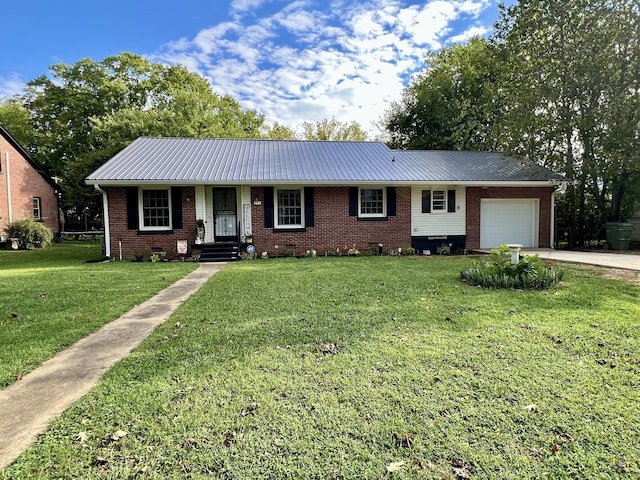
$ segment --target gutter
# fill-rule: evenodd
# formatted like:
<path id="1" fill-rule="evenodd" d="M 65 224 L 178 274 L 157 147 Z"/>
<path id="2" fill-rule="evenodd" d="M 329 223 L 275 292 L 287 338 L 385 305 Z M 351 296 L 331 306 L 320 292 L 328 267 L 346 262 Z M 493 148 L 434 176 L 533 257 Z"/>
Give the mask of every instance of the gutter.
<path id="1" fill-rule="evenodd" d="M 111 259 L 111 248 L 110 235 L 109 216 L 108 201 L 107 192 L 101 189 L 98 184 L 94 184 L 94 189 L 102 194 L 103 202 L 103 215 L 104 227 L 105 249 L 105 256 Z"/>

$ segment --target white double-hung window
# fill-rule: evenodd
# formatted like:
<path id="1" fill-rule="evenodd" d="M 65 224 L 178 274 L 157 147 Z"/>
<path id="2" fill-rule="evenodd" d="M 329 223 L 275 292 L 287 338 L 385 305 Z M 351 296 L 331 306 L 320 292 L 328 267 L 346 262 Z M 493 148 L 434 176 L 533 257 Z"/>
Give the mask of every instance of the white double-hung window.
<path id="1" fill-rule="evenodd" d="M 364 218 L 369 217 L 385 217 L 387 213 L 386 210 L 386 188 L 371 188 L 361 187 L 359 190 L 359 209 L 358 207 L 359 216 Z"/>
<path id="2" fill-rule="evenodd" d="M 169 188 L 142 188 L 140 191 L 140 210 L 142 214 L 140 217 L 140 230 L 168 230 L 172 228 L 171 223 L 171 197 Z"/>
<path id="3" fill-rule="evenodd" d="M 431 212 L 447 212 L 447 190 L 433 190 L 431 198 Z"/>
<path id="4" fill-rule="evenodd" d="M 304 228 L 304 190 L 301 188 L 289 188 L 277 188 L 274 200 L 276 213 L 275 218 L 275 228 Z"/>

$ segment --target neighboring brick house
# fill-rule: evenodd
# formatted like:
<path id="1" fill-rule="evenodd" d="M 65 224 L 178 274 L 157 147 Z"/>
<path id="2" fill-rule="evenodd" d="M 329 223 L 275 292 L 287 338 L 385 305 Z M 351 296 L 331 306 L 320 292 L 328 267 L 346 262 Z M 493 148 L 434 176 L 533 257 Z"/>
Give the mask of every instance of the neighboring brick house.
<path id="1" fill-rule="evenodd" d="M 4 127 L 0 124 L 0 237 L 4 238 L 6 226 L 13 221 L 30 217 L 43 223 L 55 233 L 60 232 L 59 213 L 59 199 L 60 189 L 54 181 L 10 134 Z"/>
<path id="2" fill-rule="evenodd" d="M 362 251 L 382 243 L 384 252 L 394 249 L 412 247 L 421 252 L 436 252 L 439 246 L 446 245 L 455 250 L 489 248 L 505 243 L 519 243 L 526 247 L 549 247 L 553 245 L 554 201 L 555 189 L 565 181 L 563 177 L 532 163 L 519 161 L 500 153 L 437 151 L 394 151 L 377 142 L 331 142 L 229 139 L 139 138 L 85 179 L 103 194 L 107 256 L 129 259 L 138 252 L 164 251 L 171 258 L 186 246 L 187 254 L 220 244 L 243 243 L 249 236 L 258 254 L 265 251 L 271 256 L 293 251 L 300 254 L 313 249 L 320 255 L 339 248 L 342 253 L 354 247 Z M 197 239 L 197 222 L 204 224 L 204 236 Z"/>

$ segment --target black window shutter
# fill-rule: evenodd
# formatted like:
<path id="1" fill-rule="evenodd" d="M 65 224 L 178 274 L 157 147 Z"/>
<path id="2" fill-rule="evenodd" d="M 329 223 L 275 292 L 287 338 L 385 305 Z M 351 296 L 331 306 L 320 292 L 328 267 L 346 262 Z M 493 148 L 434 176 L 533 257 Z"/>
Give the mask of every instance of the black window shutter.
<path id="1" fill-rule="evenodd" d="M 422 190 L 422 213 L 430 213 L 431 209 L 431 191 L 429 190 Z"/>
<path id="2" fill-rule="evenodd" d="M 182 206 L 182 187 L 172 187 L 171 190 L 172 214 L 172 223 L 173 229 L 183 229 Z"/>
<path id="3" fill-rule="evenodd" d="M 304 187 L 305 212 L 305 227 L 314 227 L 314 187 Z"/>
<path id="4" fill-rule="evenodd" d="M 396 216 L 396 187 L 387 187 L 387 216 Z"/>
<path id="5" fill-rule="evenodd" d="M 349 187 L 349 216 L 358 216 L 358 187 Z"/>
<path id="6" fill-rule="evenodd" d="M 273 228 L 274 224 L 274 187 L 264 187 L 264 228 Z"/>
<path id="7" fill-rule="evenodd" d="M 447 204 L 447 212 L 450 213 L 455 213 L 456 211 L 456 192 L 454 189 L 450 189 L 449 191 L 448 189 Z"/>
<path id="8" fill-rule="evenodd" d="M 127 214 L 127 229 L 138 229 L 138 187 L 127 187 L 126 190 Z"/>

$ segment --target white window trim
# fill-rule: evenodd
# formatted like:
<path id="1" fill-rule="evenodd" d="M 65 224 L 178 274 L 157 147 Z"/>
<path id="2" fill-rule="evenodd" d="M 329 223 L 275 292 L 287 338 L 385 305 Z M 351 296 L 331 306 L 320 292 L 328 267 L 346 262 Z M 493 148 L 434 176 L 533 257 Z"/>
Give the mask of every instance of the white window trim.
<path id="1" fill-rule="evenodd" d="M 138 207 L 139 229 L 141 231 L 168 231 L 173 229 L 171 188 L 164 186 L 146 186 L 138 189 L 138 193 L 139 203 Z M 166 190 L 168 193 L 169 224 L 168 226 L 144 226 L 144 221 L 143 190 Z"/>
<path id="2" fill-rule="evenodd" d="M 444 214 L 448 213 L 448 204 L 447 206 L 448 198 L 448 189 L 431 189 L 431 214 Z M 438 209 L 434 208 L 434 204 L 435 194 L 436 190 L 438 192 L 443 192 L 443 209 Z"/>
<path id="3" fill-rule="evenodd" d="M 294 229 L 305 228 L 305 205 L 304 188 L 300 186 L 284 186 L 280 187 L 274 187 L 274 229 Z M 278 192 L 282 190 L 300 190 L 301 214 L 301 224 L 279 224 Z"/>
<path id="4" fill-rule="evenodd" d="M 33 216 L 34 220 L 42 220 L 42 210 L 41 197 L 33 197 Z M 36 217 L 36 208 L 38 213 Z"/>
<path id="5" fill-rule="evenodd" d="M 385 187 L 373 186 L 364 186 L 358 188 L 358 218 L 383 218 L 387 217 L 387 190 Z M 383 209 L 382 213 L 362 213 L 362 190 L 382 190 L 382 203 Z"/>

